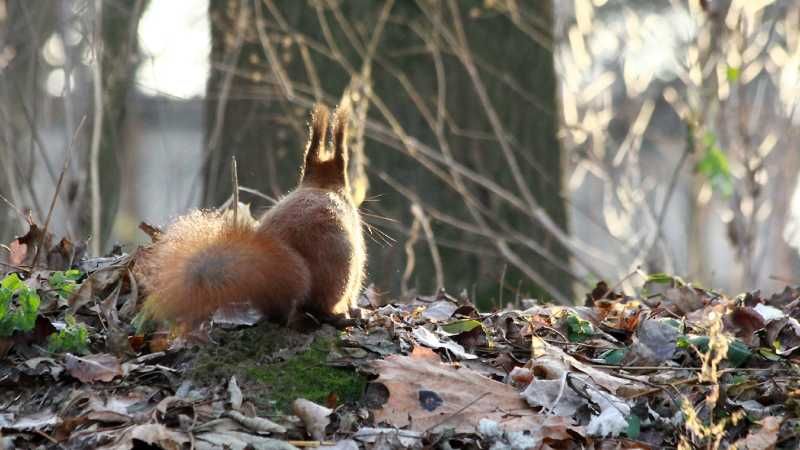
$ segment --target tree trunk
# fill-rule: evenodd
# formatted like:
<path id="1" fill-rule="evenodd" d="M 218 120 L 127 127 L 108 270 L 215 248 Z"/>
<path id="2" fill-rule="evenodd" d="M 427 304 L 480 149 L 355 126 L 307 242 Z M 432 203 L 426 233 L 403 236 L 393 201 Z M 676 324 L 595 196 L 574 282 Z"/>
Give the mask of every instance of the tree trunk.
<path id="1" fill-rule="evenodd" d="M 101 204 L 100 235 L 92 237 L 99 240 L 100 252 L 107 251 L 107 244 L 113 228 L 120 200 L 121 168 L 126 149 L 124 136 L 128 99 L 134 84 L 137 68 L 140 62 L 138 39 L 138 25 L 147 4 L 147 0 L 125 0 L 103 8 L 101 16 L 101 46 L 100 53 L 103 116 L 99 152 L 99 181 Z"/>

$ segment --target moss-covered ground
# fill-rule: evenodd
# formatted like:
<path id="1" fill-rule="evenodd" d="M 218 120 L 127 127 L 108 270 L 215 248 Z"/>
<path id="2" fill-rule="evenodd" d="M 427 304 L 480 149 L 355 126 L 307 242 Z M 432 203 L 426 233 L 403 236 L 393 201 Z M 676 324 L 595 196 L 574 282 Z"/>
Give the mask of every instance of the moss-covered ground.
<path id="1" fill-rule="evenodd" d="M 339 344 L 338 333 L 333 329 L 325 328 L 314 333 L 300 333 L 269 323 L 264 323 L 254 327 L 231 331 L 216 330 L 213 335 L 215 342 L 199 347 L 190 375 L 195 381 L 205 385 L 226 383 L 234 374 L 239 382 L 245 398 L 253 402 L 260 414 L 272 414 L 288 412 L 292 401 L 301 397 L 324 405 L 334 397 L 338 403 L 359 401 L 367 383 L 366 378 L 351 369 L 332 367 L 327 363 L 328 354 L 336 351 Z"/>

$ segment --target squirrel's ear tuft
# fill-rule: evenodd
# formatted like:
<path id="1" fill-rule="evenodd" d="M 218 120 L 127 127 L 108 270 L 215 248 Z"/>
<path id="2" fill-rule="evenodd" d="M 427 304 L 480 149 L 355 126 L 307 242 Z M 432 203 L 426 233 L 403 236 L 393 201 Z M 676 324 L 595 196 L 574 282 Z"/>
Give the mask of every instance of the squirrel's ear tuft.
<path id="1" fill-rule="evenodd" d="M 319 157 L 320 151 L 324 148 L 327 135 L 329 111 L 323 104 L 316 104 L 311 115 L 311 121 L 309 125 L 309 141 L 305 150 L 303 166 L 300 171 L 300 180 L 302 180 L 313 171 L 313 167 L 319 162 Z"/>
<path id="2" fill-rule="evenodd" d="M 334 113 L 333 124 L 334 161 L 339 165 L 342 171 L 347 171 L 347 166 L 348 153 L 347 144 L 347 128 L 349 116 L 349 109 L 340 105 Z"/>
<path id="3" fill-rule="evenodd" d="M 312 112 L 311 121 L 309 128 L 309 142 L 305 152 L 304 165 L 306 169 L 312 164 L 319 160 L 319 154 L 321 149 L 325 147 L 325 141 L 327 133 L 329 114 L 329 110 L 323 104 L 317 104 Z"/>

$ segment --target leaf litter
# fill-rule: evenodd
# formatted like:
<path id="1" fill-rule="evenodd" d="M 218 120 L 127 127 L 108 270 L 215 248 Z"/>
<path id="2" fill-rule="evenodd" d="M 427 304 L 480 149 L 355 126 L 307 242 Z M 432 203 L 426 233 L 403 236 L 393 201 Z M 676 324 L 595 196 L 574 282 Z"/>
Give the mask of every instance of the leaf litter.
<path id="1" fill-rule="evenodd" d="M 768 297 L 755 290 L 732 298 L 666 274 L 649 275 L 638 293 L 616 292 L 601 281 L 580 306 L 556 306 L 525 299 L 523 308 L 480 312 L 465 295 L 456 298 L 442 292 L 403 303 L 380 303 L 365 296 L 359 304 L 356 325 L 339 331 L 327 327 L 310 334 L 248 326 L 256 320 L 246 311 L 181 337 L 141 321 L 137 313 L 146 293 L 147 277 L 136 273 L 136 254 L 118 253 L 88 260 L 84 254 L 85 244 L 53 239 L 31 224 L 31 232 L 7 245 L 0 295 L 0 319 L 6 330 L 0 338 L 0 442 L 3 448 L 209 448 L 402 448 L 595 449 L 706 448 L 787 449 L 800 447 L 800 288 L 792 287 Z M 301 370 L 294 378 L 309 385 L 316 384 L 320 365 L 370 380 L 355 399 L 340 381 L 311 391 L 278 389 L 274 371 Z M 255 340 L 250 331 L 290 336 L 268 349 Z M 244 349 L 252 360 L 236 365 L 224 355 Z M 35 251 L 42 253 L 43 266 L 30 267 Z M 284 409 L 274 400 L 280 394 L 291 400 Z M 214 366 L 205 379 L 199 375 L 202 364 Z M 306 356 L 311 353 L 325 358 L 320 364 Z M 288 363 L 302 354 L 299 368 Z"/>

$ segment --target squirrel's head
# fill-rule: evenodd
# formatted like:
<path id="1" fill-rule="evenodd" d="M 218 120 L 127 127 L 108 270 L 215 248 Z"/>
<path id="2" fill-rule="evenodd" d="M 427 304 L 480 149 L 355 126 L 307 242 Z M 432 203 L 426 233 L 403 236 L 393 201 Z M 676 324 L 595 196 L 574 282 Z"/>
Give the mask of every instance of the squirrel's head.
<path id="1" fill-rule="evenodd" d="M 313 187 L 349 193 L 348 168 L 348 154 L 346 136 L 347 120 L 348 116 L 346 110 L 339 108 L 333 113 L 332 128 L 328 126 L 330 113 L 327 108 L 321 105 L 317 105 L 312 114 L 309 142 L 305 150 L 304 163 L 301 169 L 300 185 L 304 187 Z M 329 130 L 331 134 L 332 149 L 328 150 L 328 138 Z"/>

